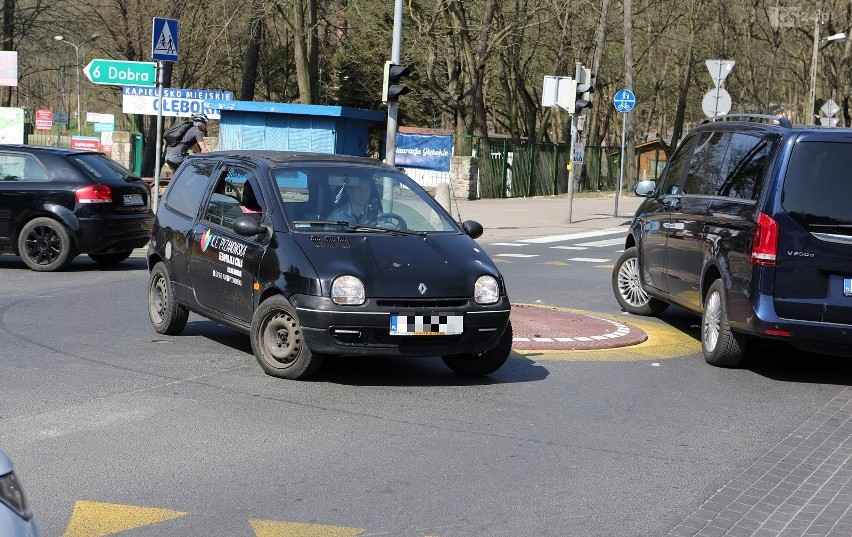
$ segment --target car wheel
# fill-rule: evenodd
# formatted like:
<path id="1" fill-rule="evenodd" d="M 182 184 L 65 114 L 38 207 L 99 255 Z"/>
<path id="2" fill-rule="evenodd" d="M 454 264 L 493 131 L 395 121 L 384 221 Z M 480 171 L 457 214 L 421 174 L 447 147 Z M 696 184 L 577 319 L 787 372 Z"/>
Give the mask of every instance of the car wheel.
<path id="1" fill-rule="evenodd" d="M 87 254 L 91 259 L 98 263 L 107 265 L 120 263 L 128 258 L 132 254 L 132 250 L 108 253 L 93 253 Z"/>
<path id="2" fill-rule="evenodd" d="M 323 356 L 308 349 L 298 317 L 287 299 L 280 295 L 276 295 L 262 302 L 253 315 L 250 332 L 252 349 L 258 362 L 266 373 L 272 376 L 293 380 L 306 378 L 315 373 L 321 365 Z"/>
<path id="3" fill-rule="evenodd" d="M 511 348 L 513 339 L 513 332 L 511 322 L 509 322 L 497 345 L 493 349 L 477 354 L 460 354 L 444 356 L 442 359 L 447 366 L 455 372 L 461 375 L 468 376 L 483 376 L 488 375 L 498 370 L 507 360 L 511 352 Z"/>
<path id="4" fill-rule="evenodd" d="M 168 271 L 164 263 L 160 262 L 154 266 L 149 278 L 148 305 L 149 317 L 156 331 L 161 334 L 170 335 L 177 335 L 185 328 L 189 313 L 187 309 L 175 300 L 173 288 Z"/>
<path id="5" fill-rule="evenodd" d="M 617 260 L 612 272 L 612 285 L 615 296 L 622 309 L 629 313 L 639 315 L 656 315 L 668 308 L 668 303 L 652 297 L 643 289 L 640 277 L 637 250 L 635 246 L 625 250 Z"/>
<path id="6" fill-rule="evenodd" d="M 59 221 L 46 217 L 40 217 L 27 222 L 22 229 L 18 241 L 19 254 L 26 265 L 32 270 L 45 272 L 60 270 L 68 266 L 75 256 L 74 247 L 67 229 Z"/>
<path id="7" fill-rule="evenodd" d="M 717 279 L 710 287 L 706 296 L 702 315 L 701 332 L 702 349 L 706 362 L 712 365 L 722 367 L 738 367 L 742 363 L 747 340 L 747 336 L 733 332 L 728 323 L 726 296 L 722 279 Z"/>

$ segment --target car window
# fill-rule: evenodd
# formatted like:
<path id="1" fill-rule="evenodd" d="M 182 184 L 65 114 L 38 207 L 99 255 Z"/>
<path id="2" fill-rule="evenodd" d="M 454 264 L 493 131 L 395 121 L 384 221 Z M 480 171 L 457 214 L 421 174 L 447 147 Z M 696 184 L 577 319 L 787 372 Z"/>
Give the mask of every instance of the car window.
<path id="1" fill-rule="evenodd" d="M 260 222 L 263 212 L 263 200 L 253 173 L 246 169 L 230 165 L 217 181 L 203 214 L 203 220 L 209 223 L 231 228 L 235 220 L 242 216 L 251 216 Z"/>
<path id="2" fill-rule="evenodd" d="M 806 229 L 813 232 L 852 236 L 852 213 L 849 209 L 849 201 L 852 197 L 852 144 L 840 142 L 797 142 L 793 148 L 785 175 L 782 193 L 782 205 L 792 218 Z"/>
<path id="3" fill-rule="evenodd" d="M 0 181 L 49 181 L 49 176 L 47 172 L 34 156 L 18 153 L 0 153 Z"/>
<path id="4" fill-rule="evenodd" d="M 92 179 L 100 183 L 107 183 L 119 181 L 122 182 L 128 177 L 136 177 L 135 174 L 120 164 L 99 153 L 73 154 L 68 156 L 68 159 L 75 163 L 84 173 Z"/>
<path id="5" fill-rule="evenodd" d="M 764 173 L 769 159 L 771 147 L 770 141 L 760 137 L 739 133 L 735 133 L 730 144 L 726 160 L 725 179 L 717 194 L 723 196 L 744 199 L 755 200 L 759 197 L 763 182 Z"/>
<path id="6" fill-rule="evenodd" d="M 190 218 L 195 218 L 206 192 L 211 175 L 215 167 L 214 163 L 207 161 L 193 161 L 186 164 L 170 182 L 165 202 L 169 208 Z"/>
<path id="7" fill-rule="evenodd" d="M 341 221 L 356 225 L 361 224 L 391 230 L 405 230 L 417 232 L 459 232 L 459 228 L 439 205 L 411 179 L 399 172 L 381 167 L 330 163 L 326 164 L 307 164 L 283 166 L 272 171 L 287 216 L 296 231 L 347 231 L 347 226 L 330 229 L 328 222 Z"/>
<path id="8" fill-rule="evenodd" d="M 681 180 L 687 160 L 697 137 L 692 135 L 684 141 L 676 153 L 668 163 L 665 170 L 665 175 L 661 182 L 659 195 L 677 195 L 682 193 L 681 184 Z"/>
<path id="9" fill-rule="evenodd" d="M 683 194 L 702 195 L 715 195 L 724 179 L 722 171 L 726 154 L 731 138 L 731 132 L 706 131 L 700 134 L 686 173 L 683 189 Z"/>

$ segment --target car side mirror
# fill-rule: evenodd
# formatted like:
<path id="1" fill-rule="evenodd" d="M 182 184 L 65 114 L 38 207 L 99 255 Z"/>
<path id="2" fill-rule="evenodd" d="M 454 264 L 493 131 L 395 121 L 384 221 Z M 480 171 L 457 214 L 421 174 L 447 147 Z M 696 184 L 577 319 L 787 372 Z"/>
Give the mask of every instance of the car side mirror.
<path id="1" fill-rule="evenodd" d="M 481 224 L 476 221 L 471 220 L 467 220 L 461 224 L 462 228 L 467 235 L 474 239 L 479 238 L 483 233 L 483 228 Z"/>
<path id="2" fill-rule="evenodd" d="M 233 229 L 238 235 L 249 237 L 258 235 L 267 231 L 267 227 L 260 224 L 254 217 L 248 216 L 242 216 L 235 219 L 233 223 Z"/>
<path id="3" fill-rule="evenodd" d="M 638 182 L 634 188 L 634 192 L 637 196 L 644 197 L 650 197 L 656 189 L 656 180 L 644 180 L 639 182 Z"/>

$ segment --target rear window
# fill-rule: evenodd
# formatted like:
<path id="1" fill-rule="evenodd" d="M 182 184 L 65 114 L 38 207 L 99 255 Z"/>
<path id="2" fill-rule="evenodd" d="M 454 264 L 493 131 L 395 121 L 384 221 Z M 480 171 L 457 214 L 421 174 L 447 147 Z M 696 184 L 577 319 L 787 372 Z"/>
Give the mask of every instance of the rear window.
<path id="1" fill-rule="evenodd" d="M 782 207 L 795 221 L 811 232 L 852 236 L 852 213 L 849 202 L 852 197 L 852 144 L 838 142 L 798 142 L 793 149 L 785 177 L 782 195 Z"/>
<path id="2" fill-rule="evenodd" d="M 101 154 L 76 154 L 67 157 L 73 162 L 88 176 L 95 181 L 99 183 L 107 184 L 119 181 L 123 181 L 128 177 L 138 177 L 129 170 L 118 163 Z"/>

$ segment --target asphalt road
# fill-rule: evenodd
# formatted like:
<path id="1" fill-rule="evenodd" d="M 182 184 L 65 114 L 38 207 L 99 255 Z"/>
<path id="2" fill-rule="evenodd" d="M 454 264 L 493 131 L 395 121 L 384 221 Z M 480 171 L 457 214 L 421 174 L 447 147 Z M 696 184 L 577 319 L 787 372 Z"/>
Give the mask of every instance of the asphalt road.
<path id="1" fill-rule="evenodd" d="M 13 459 L 45 536 L 124 535 L 284 536 L 389 535 L 395 536 L 664 535 L 696 510 L 708 498 L 841 392 L 852 380 L 846 361 L 789 351 L 754 357 L 746 368 L 731 371 L 708 366 L 700 355 L 621 361 L 619 351 L 562 361 L 535 354 L 516 355 L 491 378 L 471 381 L 452 374 L 437 357 L 423 360 L 379 358 L 331 360 L 313 382 L 289 382 L 265 376 L 252 356 L 247 336 L 193 315 L 182 336 L 158 336 L 147 321 L 145 261 L 134 257 L 115 269 L 103 269 L 81 257 L 66 273 L 42 274 L 27 271 L 16 257 L 0 256 L 0 444 Z M 618 315 L 605 262 L 569 261 L 581 257 L 614 261 L 618 247 L 595 247 L 595 254 L 557 253 L 546 244 L 512 247 L 485 243 L 484 248 L 499 260 L 514 301 L 545 304 Z M 673 307 L 657 324 L 695 343 L 697 319 Z M 540 257 L 499 257 L 506 248 Z"/>

